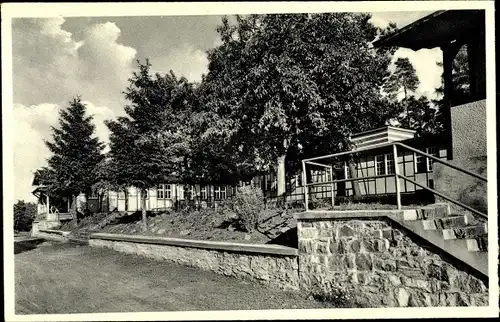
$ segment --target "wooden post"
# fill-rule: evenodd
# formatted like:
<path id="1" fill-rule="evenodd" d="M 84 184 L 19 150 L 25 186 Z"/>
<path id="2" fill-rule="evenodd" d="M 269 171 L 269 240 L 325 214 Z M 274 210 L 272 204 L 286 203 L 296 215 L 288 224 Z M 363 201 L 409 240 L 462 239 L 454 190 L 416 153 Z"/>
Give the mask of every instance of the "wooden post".
<path id="1" fill-rule="evenodd" d="M 396 191 L 397 205 L 397 209 L 401 211 L 401 195 L 399 177 L 399 168 L 398 163 L 397 148 L 396 144 L 393 144 L 393 153 L 395 172 L 395 185 Z"/>
<path id="2" fill-rule="evenodd" d="M 309 211 L 308 197 L 307 177 L 306 172 L 306 165 L 305 161 L 302 161 L 302 174 L 304 191 L 305 205 L 305 210 L 308 211 Z"/>
<path id="3" fill-rule="evenodd" d="M 331 185 L 331 200 L 332 208 L 334 207 L 335 203 L 334 186 L 335 184 L 332 182 Z M 330 181 L 334 181 L 334 177 L 333 166 L 331 166 L 329 167 L 330 171 Z"/>

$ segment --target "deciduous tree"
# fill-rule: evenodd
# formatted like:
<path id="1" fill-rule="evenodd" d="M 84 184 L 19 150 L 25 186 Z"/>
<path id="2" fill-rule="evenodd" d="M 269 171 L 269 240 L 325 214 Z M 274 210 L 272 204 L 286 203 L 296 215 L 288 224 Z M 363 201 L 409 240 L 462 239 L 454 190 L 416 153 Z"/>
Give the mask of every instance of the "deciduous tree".
<path id="1" fill-rule="evenodd" d="M 374 49 L 371 43 L 381 31 L 371 24 L 369 15 L 348 13 L 326 14 L 256 15 L 237 18 L 236 24 L 230 24 L 226 18 L 218 29 L 222 44 L 209 52 L 209 71 L 203 82 L 207 90 L 203 99 L 206 112 L 212 119 L 205 132 L 221 134 L 227 143 L 232 145 L 234 153 L 246 158 L 259 170 L 268 171 L 275 168 L 278 176 L 278 196 L 285 193 L 285 166 L 287 161 L 292 163 L 307 154 L 330 153 L 348 148 L 350 134 L 382 125 L 395 114 L 379 92 L 387 74 L 392 49 Z"/>

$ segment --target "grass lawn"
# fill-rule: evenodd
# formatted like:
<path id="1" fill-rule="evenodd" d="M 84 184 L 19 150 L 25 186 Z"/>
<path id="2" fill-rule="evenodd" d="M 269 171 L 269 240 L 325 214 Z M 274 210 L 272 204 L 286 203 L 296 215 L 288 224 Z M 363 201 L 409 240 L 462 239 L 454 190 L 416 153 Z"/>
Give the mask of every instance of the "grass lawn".
<path id="1" fill-rule="evenodd" d="M 17 314 L 51 314 L 74 313 L 186 311 L 195 310 L 229 310 L 297 308 L 301 309 L 331 307 L 330 304 L 305 299 L 302 294 L 271 289 L 251 281 L 226 277 L 210 272 L 169 263 L 121 253 L 106 249 L 97 249 L 70 243 L 45 242 L 32 249 L 28 249 L 15 255 L 15 309 Z"/>

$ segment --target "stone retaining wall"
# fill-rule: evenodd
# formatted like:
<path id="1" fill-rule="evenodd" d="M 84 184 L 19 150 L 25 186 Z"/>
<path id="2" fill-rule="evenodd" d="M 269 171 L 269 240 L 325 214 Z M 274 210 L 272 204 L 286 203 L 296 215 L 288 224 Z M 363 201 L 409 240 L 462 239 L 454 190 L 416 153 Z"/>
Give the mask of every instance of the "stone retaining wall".
<path id="1" fill-rule="evenodd" d="M 488 306 L 488 291 L 484 277 L 458 264 L 438 249 L 410 234 L 408 230 L 400 227 L 394 217 L 403 213 L 396 211 L 360 211 L 306 213 L 297 215 L 298 249 L 276 245 L 262 245 L 190 240 L 173 238 L 108 234 L 94 234 L 90 236 L 89 246 L 106 247 L 119 251 L 213 271 L 223 275 L 248 278 L 283 289 L 298 290 L 305 294 L 334 301 L 343 306 L 352 307 L 360 306 L 365 307 Z"/>
<path id="2" fill-rule="evenodd" d="M 249 278 L 271 286 L 286 290 L 298 290 L 298 262 L 296 249 L 272 245 L 251 245 L 216 242 L 186 240 L 171 238 L 118 235 L 114 234 L 92 234 L 89 242 L 89 246 L 110 248 L 121 252 L 134 254 L 160 260 L 165 260 L 183 265 L 204 269 L 228 276 Z"/>
<path id="3" fill-rule="evenodd" d="M 353 301 L 360 303 L 364 306 L 377 307 L 386 306 L 390 307 L 425 306 L 486 306 L 488 302 L 488 291 L 484 282 L 445 260 L 438 254 L 423 247 L 409 237 L 408 233 L 394 226 L 392 222 L 382 217 L 376 218 L 352 218 L 336 219 L 319 217 L 315 219 L 298 219 L 299 261 L 299 279 L 301 288 L 305 290 L 313 290 L 317 293 L 330 294 L 336 289 L 345 290 L 354 297 Z"/>

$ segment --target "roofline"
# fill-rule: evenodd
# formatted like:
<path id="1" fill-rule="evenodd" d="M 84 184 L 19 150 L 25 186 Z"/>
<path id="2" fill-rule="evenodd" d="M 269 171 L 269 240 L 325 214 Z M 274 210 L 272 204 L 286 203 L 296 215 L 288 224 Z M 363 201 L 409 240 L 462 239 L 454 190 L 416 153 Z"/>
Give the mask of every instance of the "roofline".
<path id="1" fill-rule="evenodd" d="M 387 42 L 403 33 L 407 32 L 406 31 L 424 23 L 436 17 L 441 15 L 450 10 L 439 10 L 421 18 L 409 24 L 402 28 L 397 30 L 393 33 L 384 37 L 373 42 L 373 46 L 375 47 L 384 46 Z"/>
<path id="2" fill-rule="evenodd" d="M 391 129 L 403 132 L 406 132 L 411 134 L 415 134 L 417 132 L 414 130 L 408 129 L 391 126 L 388 125 L 388 126 L 381 127 L 365 131 L 357 133 L 351 135 L 351 137 L 355 137 L 371 133 L 376 132 L 383 129 Z"/>

